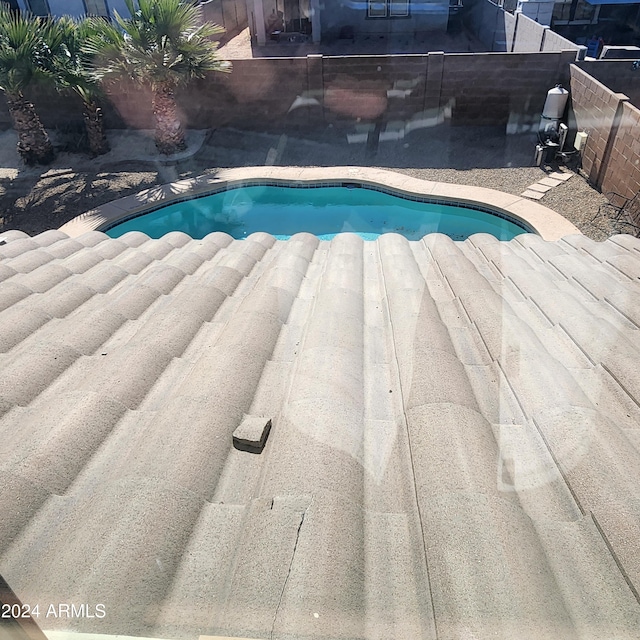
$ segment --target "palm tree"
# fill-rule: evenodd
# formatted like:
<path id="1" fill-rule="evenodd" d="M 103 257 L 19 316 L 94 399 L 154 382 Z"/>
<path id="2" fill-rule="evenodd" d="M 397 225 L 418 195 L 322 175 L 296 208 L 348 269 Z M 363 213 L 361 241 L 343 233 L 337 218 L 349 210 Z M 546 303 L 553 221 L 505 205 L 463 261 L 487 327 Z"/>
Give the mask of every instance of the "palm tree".
<path id="1" fill-rule="evenodd" d="M 54 149 L 33 105 L 24 95 L 24 90 L 36 79 L 51 76 L 48 71 L 50 51 L 46 44 L 46 34 L 51 28 L 50 21 L 30 16 L 24 16 L 10 10 L 8 4 L 0 3 L 0 89 L 4 92 L 13 124 L 18 134 L 17 150 L 26 164 L 48 164 L 54 157 Z"/>
<path id="2" fill-rule="evenodd" d="M 103 30 L 104 21 L 97 18 L 86 18 L 79 22 L 67 17 L 61 17 L 55 24 L 54 40 L 49 43 L 53 53 L 53 68 L 58 89 L 74 91 L 82 100 L 84 122 L 91 154 L 95 156 L 109 152 L 110 148 L 106 137 L 102 110 L 99 103 L 100 86 L 93 72 L 90 56 L 84 51 L 84 44 L 97 37 Z"/>
<path id="3" fill-rule="evenodd" d="M 199 9 L 192 4 L 181 0 L 138 0 L 136 9 L 132 0 L 124 0 L 132 17 L 125 19 L 116 14 L 117 27 L 104 23 L 102 39 L 94 39 L 87 48 L 88 52 L 96 55 L 95 67 L 99 76 L 107 81 L 128 78 L 136 82 L 150 86 L 155 124 L 155 140 L 158 150 L 164 154 L 170 154 L 185 148 L 185 131 L 179 115 L 175 99 L 175 89 L 196 77 L 202 77 L 209 71 L 228 71 L 231 65 L 216 56 L 217 43 L 210 38 L 222 32 L 221 28 L 210 23 L 201 23 Z"/>

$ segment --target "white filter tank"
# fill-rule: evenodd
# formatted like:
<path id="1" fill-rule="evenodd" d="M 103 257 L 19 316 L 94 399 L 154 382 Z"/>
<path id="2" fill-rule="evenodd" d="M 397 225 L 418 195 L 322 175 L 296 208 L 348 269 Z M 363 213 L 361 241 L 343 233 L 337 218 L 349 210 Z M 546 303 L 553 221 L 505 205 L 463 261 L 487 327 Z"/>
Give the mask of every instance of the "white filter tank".
<path id="1" fill-rule="evenodd" d="M 560 85 L 559 84 L 554 88 L 549 90 L 546 99 L 543 110 L 542 117 L 548 120 L 559 120 L 562 118 L 568 100 L 569 92 Z"/>

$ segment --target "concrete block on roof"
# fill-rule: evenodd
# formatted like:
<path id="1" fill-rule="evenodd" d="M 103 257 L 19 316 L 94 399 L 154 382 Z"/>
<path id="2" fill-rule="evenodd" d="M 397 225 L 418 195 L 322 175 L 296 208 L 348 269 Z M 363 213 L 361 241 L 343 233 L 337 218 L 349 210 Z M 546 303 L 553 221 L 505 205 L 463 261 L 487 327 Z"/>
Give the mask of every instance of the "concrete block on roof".
<path id="1" fill-rule="evenodd" d="M 264 448 L 272 426 L 272 419 L 258 416 L 245 415 L 241 423 L 232 434 L 233 444 L 236 449 L 253 453 L 261 453 Z"/>

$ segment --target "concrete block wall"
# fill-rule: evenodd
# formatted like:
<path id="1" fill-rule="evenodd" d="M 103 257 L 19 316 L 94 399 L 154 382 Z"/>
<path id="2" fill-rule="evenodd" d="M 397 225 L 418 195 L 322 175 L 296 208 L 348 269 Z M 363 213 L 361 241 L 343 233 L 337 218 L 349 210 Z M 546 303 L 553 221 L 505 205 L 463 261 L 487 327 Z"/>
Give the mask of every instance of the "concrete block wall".
<path id="1" fill-rule="evenodd" d="M 579 46 L 573 43 L 550 29 L 545 29 L 543 39 L 541 51 L 556 51 L 572 49 L 578 50 Z"/>
<path id="2" fill-rule="evenodd" d="M 544 35 L 546 28 L 542 25 L 521 13 L 516 13 L 517 22 L 512 51 L 515 52 L 538 52 L 542 50 Z"/>
<path id="3" fill-rule="evenodd" d="M 565 82 L 566 53 L 512 54 L 445 54 L 441 98 L 441 105 L 450 105 L 452 109 L 452 124 L 465 125 L 506 124 L 510 119 L 519 118 L 536 119 L 542 111 L 547 91 L 556 84 Z"/>
<path id="4" fill-rule="evenodd" d="M 317 129 L 331 123 L 353 128 L 356 124 L 421 121 L 440 122 L 445 118 L 453 125 L 504 125 L 508 122 L 532 122 L 539 118 L 548 89 L 559 83 L 567 83 L 569 64 L 576 55 L 573 51 L 531 54 L 493 53 L 473 54 L 445 54 L 441 52 L 409 55 L 327 57 L 316 54 L 305 58 L 271 58 L 235 60 L 231 74 L 215 73 L 175 92 L 186 126 L 194 128 L 231 126 L 257 130 L 291 127 Z M 107 127 L 153 128 L 149 89 L 123 83 L 110 89 L 104 108 Z M 66 126 L 72 121 L 81 124 L 81 102 L 74 96 L 58 96 L 52 91 L 41 89 L 29 93 L 47 127 Z M 8 112 L 0 107 L 0 126 L 10 127 Z M 296 108 L 302 101 L 307 105 Z"/>
<path id="5" fill-rule="evenodd" d="M 611 151 L 602 178 L 602 192 L 614 191 L 626 197 L 631 197 L 640 192 L 640 109 L 626 101 L 622 101 L 620 121 L 611 147 Z M 640 215 L 636 220 L 640 225 Z"/>
<path id="6" fill-rule="evenodd" d="M 517 20 L 517 16 L 504 10 L 503 14 L 505 35 L 505 51 L 509 52 L 513 51 L 513 45 L 516 35 Z"/>
<path id="7" fill-rule="evenodd" d="M 511 14 L 490 0 L 480 0 L 473 5 L 469 18 L 466 22 L 468 29 L 478 37 L 489 50 L 496 52 L 549 52 L 567 50 L 580 50 L 579 46 L 557 34 L 546 27 L 520 12 Z"/>
<path id="8" fill-rule="evenodd" d="M 601 60 L 587 61 L 583 60 L 576 65 L 591 76 L 605 85 L 614 92 L 621 92 L 628 96 L 631 103 L 640 109 L 640 70 L 634 69 L 630 60 Z"/>
<path id="9" fill-rule="evenodd" d="M 370 122 L 381 119 L 386 121 L 406 118 L 424 109 L 424 105 L 429 66 L 432 56 L 426 55 L 380 56 L 355 56 L 323 57 L 322 62 L 322 77 L 325 109 L 324 113 L 326 121 L 331 123 L 342 122 L 351 123 L 359 121 Z M 431 91 L 438 94 L 436 107 L 440 105 L 438 87 L 430 86 Z"/>
<path id="10" fill-rule="evenodd" d="M 603 164 L 614 133 L 614 123 L 619 104 L 622 98 L 620 94 L 615 93 L 575 65 L 571 65 L 570 74 L 571 102 L 575 118 L 576 126 L 579 131 L 585 131 L 588 135 L 585 147 L 582 151 L 582 167 L 593 184 L 601 188 L 606 168 Z"/>
<path id="11" fill-rule="evenodd" d="M 180 102 L 184 107 L 189 126 L 196 128 L 208 128 L 227 125 L 242 126 L 251 129 L 257 129 L 280 125 L 291 120 L 290 111 L 298 96 L 307 96 L 309 88 L 308 58 L 260 58 L 262 59 L 233 60 L 233 70 L 230 74 L 214 73 L 206 78 L 193 83 L 181 93 Z"/>

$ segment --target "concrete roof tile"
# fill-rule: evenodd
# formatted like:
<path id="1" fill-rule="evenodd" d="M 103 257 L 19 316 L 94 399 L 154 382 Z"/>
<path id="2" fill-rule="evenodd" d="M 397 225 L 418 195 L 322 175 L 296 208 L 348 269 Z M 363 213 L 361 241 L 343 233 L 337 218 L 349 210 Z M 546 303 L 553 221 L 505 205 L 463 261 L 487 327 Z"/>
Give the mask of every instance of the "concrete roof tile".
<path id="1" fill-rule="evenodd" d="M 6 363 L 3 368 L 3 375 L 0 379 L 0 397 L 18 405 L 25 406 L 51 385 L 55 379 L 67 369 L 80 356 L 79 352 L 66 345 L 47 341 L 31 341 L 22 349 L 18 349 Z"/>
<path id="2" fill-rule="evenodd" d="M 41 327 L 50 320 L 51 316 L 29 304 L 22 303 L 14 305 L 5 311 L 0 318 L 0 353 L 5 353 L 9 351 L 20 342 Z"/>
<path id="3" fill-rule="evenodd" d="M 28 479 L 13 471 L 0 467 L 0 479 L 3 489 L 0 493 L 0 508 L 5 515 L 0 521 L 0 554 L 4 554 L 11 544 L 15 542 L 22 530 L 26 527 L 37 512 L 51 494 L 44 487 L 38 486 Z M 3 562 L 3 572 L 6 571 Z"/>
<path id="4" fill-rule="evenodd" d="M 96 293 L 95 291 L 81 283 L 72 279 L 67 279 L 43 294 L 33 296 L 31 303 L 52 317 L 62 318 L 68 315 L 93 297 Z"/>
<path id="5" fill-rule="evenodd" d="M 43 250 L 35 250 L 31 251 L 26 251 L 15 257 L 7 260 L 5 264 L 19 273 L 26 274 L 31 272 L 46 264 L 54 259 L 52 255 Z"/>
<path id="6" fill-rule="evenodd" d="M 627 249 L 632 252 L 640 252 L 636 242 L 637 238 L 635 236 L 628 234 L 620 234 L 609 238 L 609 241 L 615 244 L 617 244 Z"/>
<path id="7" fill-rule="evenodd" d="M 143 251 L 138 251 L 134 253 L 127 252 L 120 255 L 120 256 L 113 262 L 122 268 L 130 274 L 138 274 L 155 261 L 153 258 Z"/>
<path id="8" fill-rule="evenodd" d="M 129 247 L 136 248 L 150 241 L 150 237 L 143 233 L 138 231 L 129 231 L 118 238 L 122 243 Z M 179 232 L 173 232 L 174 234 L 177 233 L 179 238 L 181 237 Z M 165 236 L 165 242 L 167 237 Z"/>
<path id="9" fill-rule="evenodd" d="M 103 261 L 87 271 L 82 278 L 82 283 L 99 293 L 106 293 L 112 289 L 130 274 L 122 268 L 108 262 Z"/>
<path id="10" fill-rule="evenodd" d="M 0 282 L 0 311 L 8 309 L 13 305 L 31 295 L 34 292 L 29 288 L 16 282 L 10 281 L 8 282 Z"/>
<path id="11" fill-rule="evenodd" d="M 68 240 L 69 238 L 66 234 L 58 230 L 50 229 L 39 234 L 33 237 L 34 242 L 36 242 L 39 246 L 44 247 L 48 247 L 54 244 L 59 242 Z"/>
<path id="12" fill-rule="evenodd" d="M 627 253 L 607 258 L 607 263 L 609 264 L 635 282 L 636 285 L 640 284 L 640 253 L 637 258 L 627 251 Z"/>
<path id="13" fill-rule="evenodd" d="M 120 403 L 94 393 L 75 393 L 61 396 L 39 404 L 38 414 L 32 418 L 38 421 L 31 433 L 12 434 L 11 445 L 14 471 L 26 477 L 39 486 L 45 487 L 50 493 L 62 495 L 92 457 L 126 410 Z"/>
<path id="14" fill-rule="evenodd" d="M 14 258 L 39 247 L 39 245 L 31 238 L 24 234 L 14 239 L 5 232 L 4 231 L 2 236 L 8 243 L 0 245 L 0 259 L 10 259 Z"/>
<path id="15" fill-rule="evenodd" d="M 66 233 L 64 237 L 53 244 L 47 246 L 47 252 L 55 258 L 58 259 L 66 258 L 74 253 L 83 249 L 85 246 L 76 239 L 67 238 Z"/>
<path id="16" fill-rule="evenodd" d="M 65 268 L 69 269 L 72 273 L 79 274 L 84 273 L 90 269 L 103 262 L 104 258 L 96 252 L 89 250 L 85 250 L 83 251 L 79 251 L 65 262 Z"/>
<path id="17" fill-rule="evenodd" d="M 112 336 L 127 320 L 124 316 L 107 308 L 97 311 L 82 308 L 73 318 L 66 321 L 52 322 L 50 328 L 50 332 L 42 332 L 42 339 L 53 339 L 65 343 L 84 355 L 91 355 Z M 69 331 L 69 325 L 83 327 L 83 331 Z"/>
<path id="18" fill-rule="evenodd" d="M 102 237 L 100 243 L 97 243 L 93 250 L 96 255 L 100 256 L 104 259 L 110 259 L 114 258 L 123 252 L 128 250 L 128 245 L 119 239 L 111 239 L 104 234 L 97 232 L 89 232 L 92 234 L 98 234 Z M 97 240 L 96 236 L 92 236 L 91 240 Z M 81 236 L 83 239 L 85 236 Z M 94 245 L 88 245 L 91 247 Z"/>
<path id="19" fill-rule="evenodd" d="M 22 231 L 16 230 L 10 230 L 2 232 L 2 237 L 8 242 L 22 239 L 29 238 L 28 234 Z"/>
<path id="20" fill-rule="evenodd" d="M 623 236 L 599 245 L 575 236 L 552 244 L 526 234 L 506 244 L 481 234 L 462 244 L 436 233 L 415 244 L 393 233 L 369 243 L 350 233 L 328 242 L 303 233 L 284 243 L 261 233 L 239 242 L 219 233 L 198 241 L 176 232 L 157 241 L 135 232 L 114 240 L 96 231 L 72 241 L 57 232 L 33 239 L 14 233 L 0 251 L 6 277 L 0 285 L 0 333 L 10 351 L 0 355 L 0 487 L 0 572 L 24 602 L 104 602 L 110 619 L 74 621 L 77 631 L 188 638 L 200 635 L 361 638 L 436 637 L 518 638 L 526 628 L 532 638 L 635 637 L 640 619 L 638 545 L 640 453 L 635 435 L 640 423 L 639 335 L 635 275 L 640 242 Z M 260 456 L 233 449 L 233 435 L 246 414 L 272 418 L 272 431 Z M 33 271 L 20 274 L 6 265 L 15 262 Z"/>
<path id="21" fill-rule="evenodd" d="M 0 283 L 8 279 L 15 275 L 17 272 L 16 270 L 0 262 Z"/>
<path id="22" fill-rule="evenodd" d="M 95 247 L 102 243 L 108 243 L 112 241 L 105 233 L 96 231 L 88 231 L 81 235 L 73 237 L 75 240 L 79 242 L 86 247 Z"/>
<path id="23" fill-rule="evenodd" d="M 37 293 L 44 293 L 59 284 L 72 275 L 71 271 L 60 264 L 48 264 L 43 267 L 34 270 L 29 273 L 16 275 L 14 281 L 19 283 L 29 288 Z"/>
<path id="24" fill-rule="evenodd" d="M 140 285 L 155 288 L 165 295 L 171 292 L 176 286 L 186 275 L 184 271 L 176 267 L 160 263 L 152 266 L 148 269 L 144 271 L 138 281 Z"/>

